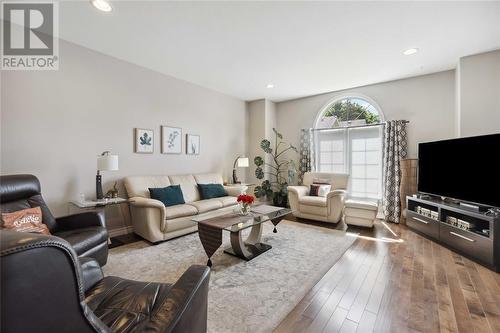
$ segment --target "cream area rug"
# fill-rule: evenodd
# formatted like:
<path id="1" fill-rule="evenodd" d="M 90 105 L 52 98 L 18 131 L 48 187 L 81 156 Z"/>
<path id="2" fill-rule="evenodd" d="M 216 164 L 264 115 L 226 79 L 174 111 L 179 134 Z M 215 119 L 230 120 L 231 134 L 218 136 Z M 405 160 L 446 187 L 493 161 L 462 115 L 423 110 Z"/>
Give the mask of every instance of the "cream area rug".
<path id="1" fill-rule="evenodd" d="M 223 245 L 212 257 L 213 265 L 210 280 L 208 307 L 208 331 L 212 333 L 241 332 L 271 332 L 317 282 L 354 242 L 355 238 L 346 236 L 344 232 L 285 220 L 277 226 L 278 233 L 272 233 L 272 223 L 265 223 L 262 242 L 272 245 L 272 249 L 248 262 L 224 253 L 223 249 L 229 245 L 229 233 L 224 231 Z M 105 275 L 113 275 L 135 280 L 174 283 L 190 265 L 197 264 L 205 265 L 207 259 L 197 233 L 195 233 L 155 245 L 141 241 L 111 249 L 109 256 L 108 263 L 104 268 Z"/>

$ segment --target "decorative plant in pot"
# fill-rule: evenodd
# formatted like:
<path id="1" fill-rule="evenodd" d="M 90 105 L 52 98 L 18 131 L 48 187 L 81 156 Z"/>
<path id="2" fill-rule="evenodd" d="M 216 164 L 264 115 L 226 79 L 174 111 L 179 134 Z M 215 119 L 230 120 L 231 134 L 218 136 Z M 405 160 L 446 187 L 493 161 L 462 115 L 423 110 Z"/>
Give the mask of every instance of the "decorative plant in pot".
<path id="1" fill-rule="evenodd" d="M 283 141 L 283 136 L 273 127 L 273 131 L 275 135 L 274 148 L 271 148 L 271 142 L 266 139 L 261 141 L 260 146 L 265 153 L 271 158 L 271 162 L 267 163 L 263 157 L 257 155 L 254 159 L 254 162 L 257 167 L 255 171 L 256 178 L 263 180 L 267 173 L 268 179 L 264 180 L 261 185 L 256 187 L 254 193 L 257 198 L 267 197 L 268 199 L 272 199 L 274 205 L 284 207 L 288 206 L 287 190 L 288 184 L 292 182 L 296 173 L 296 166 L 293 159 L 285 159 L 285 153 L 291 151 L 298 152 L 297 148 Z"/>

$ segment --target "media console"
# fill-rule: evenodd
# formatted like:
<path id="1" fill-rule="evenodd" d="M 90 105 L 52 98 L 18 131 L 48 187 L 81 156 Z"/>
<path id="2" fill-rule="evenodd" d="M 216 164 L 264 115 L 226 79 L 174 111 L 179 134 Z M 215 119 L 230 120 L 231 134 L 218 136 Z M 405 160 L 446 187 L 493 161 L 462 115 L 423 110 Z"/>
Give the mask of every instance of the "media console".
<path id="1" fill-rule="evenodd" d="M 456 203 L 452 203 L 444 201 L 439 198 L 415 196 L 407 196 L 407 210 L 406 221 L 409 228 L 453 250 L 498 272 L 500 271 L 500 217 L 491 216 L 485 213 L 466 208 Z"/>

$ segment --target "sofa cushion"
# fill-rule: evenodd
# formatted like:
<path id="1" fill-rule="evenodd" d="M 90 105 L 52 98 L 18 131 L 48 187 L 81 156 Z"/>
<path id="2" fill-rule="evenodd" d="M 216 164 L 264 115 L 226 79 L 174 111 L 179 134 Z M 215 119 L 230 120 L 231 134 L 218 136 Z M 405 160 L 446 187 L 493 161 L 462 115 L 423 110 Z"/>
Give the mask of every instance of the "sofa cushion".
<path id="1" fill-rule="evenodd" d="M 78 255 L 82 254 L 102 243 L 107 242 L 108 238 L 108 234 L 106 228 L 99 226 L 94 226 L 92 227 L 80 228 L 76 229 L 58 232 L 54 233 L 55 236 L 62 238 L 68 242 L 73 248 Z"/>
<path id="2" fill-rule="evenodd" d="M 227 196 L 227 193 L 222 184 L 198 184 L 198 186 L 200 193 L 202 199 L 209 199 L 223 197 Z"/>
<path id="3" fill-rule="evenodd" d="M 231 196 L 224 196 L 226 197 L 222 197 L 216 198 L 222 203 L 223 207 L 227 207 L 229 206 L 236 205 L 237 203 L 237 197 Z"/>
<path id="4" fill-rule="evenodd" d="M 221 174 L 215 173 L 205 173 L 203 174 L 195 174 L 194 177 L 197 183 L 200 184 L 223 184 L 223 180 Z"/>
<path id="5" fill-rule="evenodd" d="M 193 175 L 179 175 L 175 176 L 169 176 L 170 181 L 172 185 L 180 185 L 181 187 L 185 202 L 188 203 L 195 201 L 197 201 L 201 199 L 198 189 L 197 184 Z"/>
<path id="6" fill-rule="evenodd" d="M 303 196 L 299 198 L 299 203 L 302 205 L 306 205 L 323 207 L 327 207 L 327 201 L 326 197 L 310 196 Z"/>
<path id="7" fill-rule="evenodd" d="M 124 184 L 129 198 L 130 197 L 142 197 L 149 198 L 150 194 L 147 188 L 160 188 L 172 185 L 168 176 L 129 176 L 124 178 Z"/>
<path id="8" fill-rule="evenodd" d="M 345 207 L 353 208 L 370 210 L 374 211 L 378 211 L 378 205 L 376 202 L 357 200 L 353 199 L 349 199 L 345 201 Z"/>
<path id="9" fill-rule="evenodd" d="M 213 198 L 215 199 L 199 200 L 201 201 L 190 202 L 189 205 L 195 206 L 199 213 L 202 213 L 221 208 L 223 207 L 222 201 L 218 199 L 220 198 Z"/>
<path id="10" fill-rule="evenodd" d="M 196 215 L 198 212 L 197 208 L 191 205 L 187 204 L 181 204 L 177 205 L 166 207 L 166 218 L 167 220 L 176 218 L 189 216 Z"/>
<path id="11" fill-rule="evenodd" d="M 150 195 L 152 199 L 159 200 L 167 207 L 176 205 L 180 205 L 185 203 L 180 185 L 172 185 L 167 187 L 159 188 L 149 188 Z"/>
<path id="12" fill-rule="evenodd" d="M 127 332 L 140 331 L 141 323 L 150 320 L 159 314 L 157 313 L 165 314 L 161 310 L 161 306 L 165 306 L 163 303 L 170 292 L 171 284 L 132 281 L 124 279 L 118 277 L 110 276 L 103 279 L 87 292 L 85 301 L 89 307 L 100 320 L 114 332 Z"/>

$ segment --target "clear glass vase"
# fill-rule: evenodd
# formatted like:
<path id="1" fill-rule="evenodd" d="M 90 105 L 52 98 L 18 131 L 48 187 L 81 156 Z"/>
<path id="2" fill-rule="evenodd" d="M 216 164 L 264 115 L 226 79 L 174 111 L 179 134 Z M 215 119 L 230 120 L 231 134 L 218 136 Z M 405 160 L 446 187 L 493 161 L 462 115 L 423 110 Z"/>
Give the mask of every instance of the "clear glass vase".
<path id="1" fill-rule="evenodd" d="M 247 203 L 240 203 L 239 205 L 240 209 L 240 213 L 243 215 L 247 215 L 249 214 L 251 209 L 251 205 Z"/>

